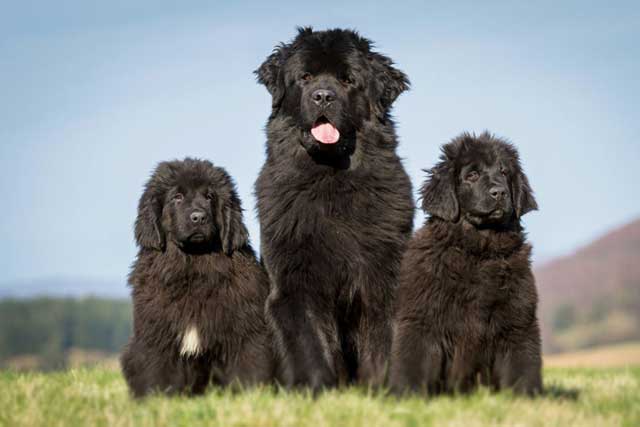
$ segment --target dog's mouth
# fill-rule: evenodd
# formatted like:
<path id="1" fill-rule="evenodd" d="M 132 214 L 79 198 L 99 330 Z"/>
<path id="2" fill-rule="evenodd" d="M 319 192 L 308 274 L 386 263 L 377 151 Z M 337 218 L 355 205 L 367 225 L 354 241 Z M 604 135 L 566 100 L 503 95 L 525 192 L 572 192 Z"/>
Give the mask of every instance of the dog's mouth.
<path id="1" fill-rule="evenodd" d="M 491 219 L 501 219 L 504 217 L 505 213 L 505 212 L 502 208 L 498 208 L 488 213 L 490 214 L 486 215 L 486 218 Z"/>
<path id="2" fill-rule="evenodd" d="M 497 208 L 487 211 L 482 211 L 468 212 L 466 216 L 469 221 L 474 224 L 478 226 L 488 226 L 499 225 L 504 223 L 510 218 L 511 212 L 509 208 L 503 207 L 495 207 Z"/>
<path id="3" fill-rule="evenodd" d="M 200 232 L 196 232 L 189 236 L 188 241 L 188 242 L 193 243 L 201 243 L 206 242 L 207 238 L 205 234 Z"/>
<path id="4" fill-rule="evenodd" d="M 484 212 L 479 212 L 475 214 L 484 221 L 498 221 L 504 219 L 507 215 L 507 209 L 500 207 Z"/>
<path id="5" fill-rule="evenodd" d="M 194 255 L 209 253 L 214 250 L 216 244 L 210 235 L 205 232 L 196 231 L 177 241 L 178 245 L 183 252 Z"/>
<path id="6" fill-rule="evenodd" d="M 316 141 L 322 144 L 335 144 L 339 141 L 340 137 L 340 133 L 338 129 L 334 126 L 326 116 L 322 115 L 315 121 L 311 129 L 311 133 Z"/>

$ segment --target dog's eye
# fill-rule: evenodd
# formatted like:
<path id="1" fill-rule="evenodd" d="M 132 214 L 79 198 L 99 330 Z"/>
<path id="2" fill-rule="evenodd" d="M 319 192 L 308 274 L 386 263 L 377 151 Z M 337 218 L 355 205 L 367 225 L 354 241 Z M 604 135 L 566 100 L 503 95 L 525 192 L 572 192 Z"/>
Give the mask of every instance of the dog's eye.
<path id="1" fill-rule="evenodd" d="M 502 167 L 500 171 L 503 176 L 507 176 L 508 172 L 506 168 Z"/>
<path id="2" fill-rule="evenodd" d="M 173 196 L 173 200 L 176 202 L 182 202 L 184 199 L 184 195 L 181 193 L 177 193 Z"/>
<path id="3" fill-rule="evenodd" d="M 472 171 L 466 174 L 465 178 L 468 181 L 474 182 L 478 180 L 479 176 L 478 172 L 474 171 Z"/>
<path id="4" fill-rule="evenodd" d="M 308 81 L 312 80 L 313 76 L 309 73 L 303 73 L 300 78 L 304 81 Z"/>
<path id="5" fill-rule="evenodd" d="M 348 75 L 343 75 L 341 78 L 342 83 L 343 83 L 346 85 L 350 85 L 354 84 L 354 80 L 352 76 Z"/>

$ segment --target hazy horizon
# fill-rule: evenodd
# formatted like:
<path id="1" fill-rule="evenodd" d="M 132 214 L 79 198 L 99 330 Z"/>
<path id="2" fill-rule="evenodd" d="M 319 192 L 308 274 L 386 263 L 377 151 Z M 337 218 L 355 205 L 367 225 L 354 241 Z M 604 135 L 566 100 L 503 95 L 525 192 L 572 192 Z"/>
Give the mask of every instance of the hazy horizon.
<path id="1" fill-rule="evenodd" d="M 394 110 L 400 142 L 399 151 L 417 192 L 424 178 L 423 169 L 434 165 L 441 145 L 463 131 L 480 132 L 487 129 L 512 141 L 518 147 L 541 209 L 523 218 L 538 260 L 567 254 L 618 226 L 640 217 L 640 198 L 635 187 L 639 146 L 640 50 L 640 4 L 618 3 L 616 9 L 593 2 L 517 4 L 435 3 L 412 2 L 392 8 L 373 3 L 345 2 L 322 5 L 271 7 L 265 3 L 219 4 L 196 2 L 178 6 L 168 2 L 113 2 L 93 5 L 71 0 L 41 5 L 29 1 L 6 6 L 0 21 L 0 89 L 6 102 L 0 105 L 0 186 L 7 206 L 0 224 L 2 272 L 0 284 L 69 277 L 124 282 L 136 252 L 131 231 L 142 186 L 158 161 L 191 156 L 206 158 L 227 169 L 237 183 L 254 247 L 258 250 L 259 228 L 254 210 L 253 183 L 264 159 L 264 126 L 271 106 L 267 90 L 256 83 L 252 73 L 278 43 L 293 38 L 296 26 L 311 25 L 318 29 L 337 27 L 356 28 L 409 75 L 413 88 L 399 97 Z M 423 216 L 420 212 L 414 226 L 420 226 Z"/>

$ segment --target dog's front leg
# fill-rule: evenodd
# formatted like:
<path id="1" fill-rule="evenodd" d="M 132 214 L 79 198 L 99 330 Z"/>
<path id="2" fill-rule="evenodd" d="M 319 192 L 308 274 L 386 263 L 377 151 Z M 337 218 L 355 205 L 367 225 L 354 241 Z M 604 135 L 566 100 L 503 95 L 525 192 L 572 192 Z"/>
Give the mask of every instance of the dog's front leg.
<path id="1" fill-rule="evenodd" d="M 307 290 L 299 288 L 292 292 L 282 291 L 287 288 L 285 280 L 276 284 L 267 302 L 267 314 L 273 326 L 277 352 L 281 358 L 282 366 L 281 380 L 286 388 L 299 388 L 308 387 L 315 392 L 336 386 L 338 382 L 339 344 L 338 346 L 336 325 L 332 307 L 325 306 L 328 299 L 315 296 Z M 284 279 L 288 282 L 295 279 L 290 276 Z"/>

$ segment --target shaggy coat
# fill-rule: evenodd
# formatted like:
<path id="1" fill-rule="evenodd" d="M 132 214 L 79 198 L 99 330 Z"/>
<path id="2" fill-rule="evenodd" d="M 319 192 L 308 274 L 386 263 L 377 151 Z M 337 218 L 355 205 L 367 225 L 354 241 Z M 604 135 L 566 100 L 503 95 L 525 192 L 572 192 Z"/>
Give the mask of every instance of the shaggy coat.
<path id="1" fill-rule="evenodd" d="M 443 147 L 441 162 L 433 169 L 422 189 L 423 210 L 431 216 L 412 239 L 404 256 L 395 316 L 390 385 L 395 394 L 411 391 L 433 393 L 469 390 L 479 382 L 496 389 L 507 387 L 529 394 L 538 392 L 542 389 L 540 332 L 536 316 L 537 294 L 530 265 L 531 248 L 520 225 L 520 217 L 537 207 L 526 177 L 522 171 L 515 147 L 485 133 L 478 137 L 464 134 Z"/>
<path id="2" fill-rule="evenodd" d="M 309 387 L 315 390 L 355 381 L 378 385 L 383 379 L 391 345 L 392 300 L 396 288 L 401 256 L 411 232 L 414 207 L 409 179 L 396 153 L 397 142 L 389 110 L 394 100 L 409 85 L 406 76 L 392 66 L 388 58 L 372 51 L 370 42 L 351 31 L 335 30 L 315 32 L 305 27 L 291 43 L 280 45 L 257 71 L 259 81 L 267 86 L 273 98 L 273 110 L 267 126 L 267 158 L 255 185 L 261 232 L 261 253 L 271 281 L 272 289 L 267 305 L 267 314 L 274 328 L 277 348 L 284 367 L 280 381 L 287 387 Z"/>
<path id="3" fill-rule="evenodd" d="M 133 334 L 121 357 L 122 370 L 132 392 L 136 398 L 155 391 L 170 393 L 200 394 L 212 382 L 217 385 L 227 385 L 232 383 L 251 384 L 272 379 L 272 358 L 263 307 L 268 294 L 268 281 L 249 244 L 246 228 L 243 224 L 240 203 L 231 179 L 223 169 L 213 166 L 209 161 L 186 160 L 161 163 L 151 177 L 140 200 L 135 229 L 136 240 L 140 249 L 129 278 L 132 289 L 134 324 Z"/>

